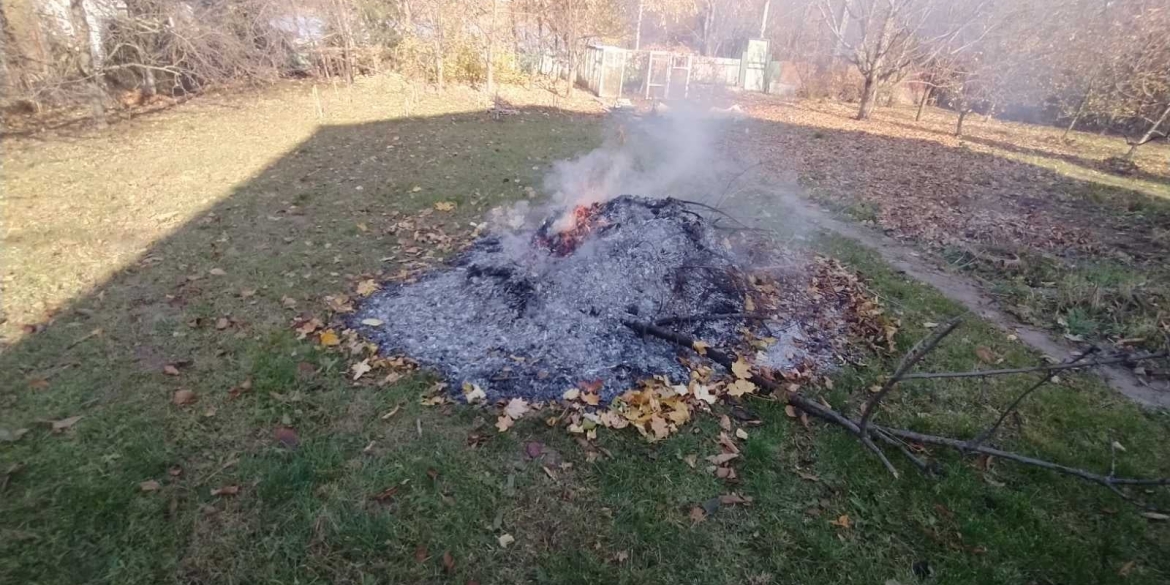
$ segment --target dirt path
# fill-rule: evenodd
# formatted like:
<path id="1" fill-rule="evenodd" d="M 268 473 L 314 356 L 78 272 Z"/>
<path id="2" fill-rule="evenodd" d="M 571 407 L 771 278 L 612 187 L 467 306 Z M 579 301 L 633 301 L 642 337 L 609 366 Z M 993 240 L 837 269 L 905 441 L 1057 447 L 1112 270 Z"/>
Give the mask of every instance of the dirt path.
<path id="1" fill-rule="evenodd" d="M 834 217 L 827 211 L 797 196 L 785 196 L 783 200 L 784 215 L 775 219 L 790 228 L 798 225 L 822 229 L 855 241 L 878 253 L 885 262 L 914 279 L 931 286 L 980 317 L 1017 336 L 1020 341 L 1045 355 L 1057 360 L 1067 360 L 1078 349 L 1063 341 L 1055 338 L 1044 330 L 1022 323 L 1014 317 L 998 308 L 994 299 L 985 293 L 974 279 L 940 270 L 917 251 L 886 236 Z M 1163 382 L 1144 383 L 1126 369 L 1115 367 L 1104 367 L 1097 370 L 1105 381 L 1114 389 L 1140 405 L 1151 408 L 1170 409 L 1170 384 Z M 767 218 L 758 218 L 765 221 L 755 221 L 758 227 L 766 227 Z"/>

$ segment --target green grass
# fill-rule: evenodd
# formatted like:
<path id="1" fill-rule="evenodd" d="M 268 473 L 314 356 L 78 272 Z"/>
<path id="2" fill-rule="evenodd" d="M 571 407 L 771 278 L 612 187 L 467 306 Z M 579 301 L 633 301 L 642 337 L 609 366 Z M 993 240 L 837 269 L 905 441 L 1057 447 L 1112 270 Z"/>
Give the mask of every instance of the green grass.
<path id="1" fill-rule="evenodd" d="M 296 337 L 289 324 L 297 315 L 323 313 L 325 295 L 349 291 L 362 274 L 391 274 L 413 261 L 401 248 L 418 244 L 412 230 L 390 230 L 406 218 L 455 236 L 493 205 L 520 197 L 546 163 L 596 143 L 600 134 L 595 118 L 534 109 L 500 124 L 481 114 L 456 114 L 327 127 L 149 251 L 158 261 L 137 263 L 59 312 L 52 324 L 0 354 L 0 429 L 32 429 L 15 443 L 0 443 L 0 473 L 6 474 L 0 506 L 0 583 L 402 583 L 406 582 L 657 583 L 916 583 L 1162 583 L 1170 577 L 1168 525 L 1149 522 L 1105 489 L 999 461 L 986 473 L 951 452 L 930 452 L 942 465 L 939 478 L 924 478 L 898 460 L 903 477 L 895 480 L 847 435 L 815 422 L 809 430 L 788 418 L 780 404 L 757 399 L 745 403 L 764 423 L 750 428 L 735 484 L 705 473 L 703 457 L 716 453 L 717 420 L 707 416 L 660 444 L 647 444 L 633 432 L 603 432 L 597 443 L 610 454 L 591 462 L 572 436 L 529 417 L 504 434 L 495 432 L 491 413 L 467 407 L 422 407 L 417 398 L 433 381 L 424 372 L 386 386 L 349 384 L 344 359 Z M 1021 451 L 1102 470 L 1109 466 L 1109 441 L 1125 444 L 1119 473 L 1170 474 L 1168 416 L 1141 412 L 1089 378 L 1067 377 L 1026 404 L 1001 439 Z M 923 430 L 965 435 L 981 428 L 1029 379 L 911 385 L 892 394 L 882 420 Z M 884 267 L 874 255 L 846 241 L 823 236 L 813 245 L 858 270 L 903 326 L 897 341 L 902 351 L 927 332 L 922 324 L 960 314 L 957 305 Z M 1032 363 L 1037 357 L 993 328 L 973 317 L 921 366 L 927 370 L 978 368 L 975 348 L 988 347 L 1009 364 Z M 823 396 L 835 406 L 849 409 L 892 366 L 893 356 L 874 356 L 868 366 L 842 369 Z M 688 518 L 691 509 L 732 490 L 753 498 L 752 506 L 723 507 L 697 525 Z M 527 441 L 540 441 L 564 461 L 547 471 L 523 455 Z M 279 445 L 273 434 L 281 426 L 294 428 L 300 444 L 292 449 Z M 70 431 L 54 434 L 44 421 L 85 415 Z M 196 391 L 198 403 L 175 407 L 170 397 L 179 387 Z M 420 215 L 438 201 L 458 201 L 455 213 Z M 236 496 L 212 496 L 212 488 L 240 485 Z M 237 322 L 222 332 L 211 324 L 226 314 Z M 162 373 L 162 364 L 184 362 L 177 377 Z M 232 400 L 228 392 L 246 379 L 252 388 Z M 929 565 L 934 574 L 920 581 L 913 568 Z M 517 540 L 504 550 L 496 539 L 506 532 Z M 1155 504 L 1170 506 L 1166 496 L 1141 493 Z M 469 446 L 470 433 L 489 437 L 480 447 Z M 396 485 L 395 495 L 380 502 L 372 497 Z M 148 479 L 162 484 L 157 492 L 138 489 Z M 1117 573 L 1130 560 L 1136 563 L 1126 580 Z M 849 530 L 828 522 L 848 514 Z M 96 327 L 101 335 L 73 344 Z M 361 192 L 345 177 L 361 177 Z"/>

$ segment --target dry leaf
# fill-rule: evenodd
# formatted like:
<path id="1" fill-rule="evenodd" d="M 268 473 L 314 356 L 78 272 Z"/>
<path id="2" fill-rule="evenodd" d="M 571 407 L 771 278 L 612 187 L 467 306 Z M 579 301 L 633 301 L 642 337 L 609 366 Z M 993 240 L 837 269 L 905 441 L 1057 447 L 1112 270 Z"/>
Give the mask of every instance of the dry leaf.
<path id="1" fill-rule="evenodd" d="M 161 488 L 161 484 L 155 480 L 148 480 L 140 483 L 139 485 L 140 491 L 147 492 L 151 492 L 159 490 Z"/>
<path id="2" fill-rule="evenodd" d="M 363 359 L 362 361 L 355 363 L 351 366 L 352 378 L 355 381 L 361 378 L 365 374 L 372 370 L 372 367 L 369 363 L 369 359 Z"/>
<path id="3" fill-rule="evenodd" d="M 794 406 L 790 405 L 785 405 L 785 414 L 790 418 L 796 418 L 797 416 L 796 410 Z"/>
<path id="4" fill-rule="evenodd" d="M 425 561 L 428 557 L 428 551 L 425 545 L 417 545 L 414 555 L 415 560 L 420 563 Z"/>
<path id="5" fill-rule="evenodd" d="M 979 360 L 987 364 L 995 364 L 999 357 L 990 349 L 981 345 L 974 350 Z"/>
<path id="6" fill-rule="evenodd" d="M 511 535 L 506 533 L 499 536 L 497 540 L 501 548 L 506 548 L 513 543 L 516 539 Z"/>
<path id="7" fill-rule="evenodd" d="M 455 568 L 455 563 L 454 559 L 452 555 L 449 551 L 445 551 L 442 556 L 442 563 L 445 571 L 449 573 L 453 572 Z M 416 190 L 418 189 L 416 186 Z"/>
<path id="8" fill-rule="evenodd" d="M 51 422 L 51 427 L 53 432 L 58 433 L 68 430 L 84 417 L 83 415 L 79 415 Z"/>
<path id="9" fill-rule="evenodd" d="M 215 329 L 220 330 L 224 330 L 228 328 L 231 323 L 228 317 L 221 317 L 216 320 Z"/>
<path id="10" fill-rule="evenodd" d="M 193 391 L 186 389 L 179 389 L 174 392 L 172 398 L 172 403 L 178 406 L 181 406 L 191 404 L 197 401 L 197 396 Z"/>
<path id="11" fill-rule="evenodd" d="M 364 297 L 368 296 L 379 290 L 379 286 L 375 280 L 371 279 L 367 279 L 358 283 L 356 290 L 358 294 Z"/>
<path id="12" fill-rule="evenodd" d="M 475 404 L 486 399 L 486 393 L 476 384 L 468 382 L 464 382 L 462 386 L 463 395 L 467 404 Z"/>
<path id="13" fill-rule="evenodd" d="M 719 425 L 722 430 L 727 431 L 731 431 L 732 426 L 730 418 L 726 415 L 721 415 Z"/>
<path id="14" fill-rule="evenodd" d="M 732 364 L 731 369 L 733 373 L 737 378 L 746 380 L 751 378 L 751 370 L 749 364 L 745 361 L 743 357 L 740 357 Z"/>
<path id="15" fill-rule="evenodd" d="M 598 394 L 590 392 L 580 394 L 580 398 L 582 402 L 588 405 L 595 406 L 599 405 L 600 401 L 600 398 Z"/>
<path id="16" fill-rule="evenodd" d="M 655 439 L 658 440 L 664 439 L 668 437 L 670 432 L 669 426 L 663 418 L 657 415 L 653 415 L 650 419 L 650 427 Z"/>
<path id="17" fill-rule="evenodd" d="M 507 415 L 502 415 L 498 417 L 496 425 L 497 430 L 502 433 L 508 430 L 513 426 L 515 421 Z"/>
<path id="18" fill-rule="evenodd" d="M 275 438 L 280 445 L 289 449 L 294 449 L 299 446 L 299 438 L 294 429 L 284 427 L 277 427 L 274 433 Z"/>
<path id="19" fill-rule="evenodd" d="M 739 455 L 735 453 L 723 453 L 721 454 L 707 457 L 706 460 L 711 463 L 718 466 L 722 465 L 739 457 Z"/>
<path id="20" fill-rule="evenodd" d="M 693 342 L 692 346 L 695 351 L 701 355 L 706 355 L 706 350 L 710 347 L 709 344 L 699 340 Z"/>
<path id="21" fill-rule="evenodd" d="M 456 208 L 456 204 L 453 202 L 444 201 L 442 202 L 438 202 L 434 204 L 434 208 L 439 211 L 446 212 L 454 210 Z"/>
<path id="22" fill-rule="evenodd" d="M 735 436 L 742 440 L 748 440 L 748 433 L 744 429 L 740 428 L 735 431 Z"/>
<path id="23" fill-rule="evenodd" d="M 507 404 L 504 409 L 504 413 L 509 417 L 517 420 L 523 417 L 530 409 L 528 402 L 520 398 L 512 398 Z"/>
<path id="24" fill-rule="evenodd" d="M 164 374 L 171 376 L 180 376 L 180 371 L 176 366 L 172 364 L 166 364 L 163 368 Z"/>
<path id="25" fill-rule="evenodd" d="M 1158 512 L 1148 511 L 1144 511 L 1139 514 L 1148 519 L 1158 521 L 1165 521 L 1170 520 L 1170 515 Z"/>
<path id="26" fill-rule="evenodd" d="M 373 318 L 362 319 L 361 324 L 368 326 L 377 327 L 383 325 L 384 323 L 382 320 Z"/>
<path id="27" fill-rule="evenodd" d="M 320 334 L 319 339 L 320 345 L 328 347 L 340 345 L 340 338 L 334 330 L 328 329 Z"/>
<path id="28" fill-rule="evenodd" d="M 702 522 L 706 519 L 707 515 L 705 511 L 700 507 L 696 506 L 691 509 L 689 516 L 692 524 L 697 524 Z"/>
<path id="29" fill-rule="evenodd" d="M 1118 575 L 1122 577 L 1127 577 L 1132 572 L 1136 565 L 1136 560 L 1130 560 L 1123 565 L 1118 571 Z"/>
<path id="30" fill-rule="evenodd" d="M 567 390 L 562 394 L 562 398 L 567 401 L 572 401 L 578 399 L 580 395 L 580 390 L 577 388 L 572 388 Z"/>
<path id="31" fill-rule="evenodd" d="M 698 455 L 694 454 L 689 454 L 683 458 L 685 463 L 692 469 L 696 468 Z"/>
<path id="32" fill-rule="evenodd" d="M 240 486 L 232 484 L 220 487 L 212 490 L 211 493 L 212 496 L 233 496 L 238 494 L 240 490 Z"/>
<path id="33" fill-rule="evenodd" d="M 213 268 L 209 270 L 209 274 L 215 276 L 222 276 L 226 275 L 226 273 L 223 269 L 216 267 L 218 268 Z"/>
<path id="34" fill-rule="evenodd" d="M 849 529 L 852 525 L 850 517 L 847 515 L 840 515 L 837 519 L 829 522 L 832 525 L 847 529 Z"/>
<path id="35" fill-rule="evenodd" d="M 733 397 L 739 397 L 753 392 L 757 389 L 755 384 L 745 379 L 737 379 L 734 383 L 728 386 L 728 394 Z"/>

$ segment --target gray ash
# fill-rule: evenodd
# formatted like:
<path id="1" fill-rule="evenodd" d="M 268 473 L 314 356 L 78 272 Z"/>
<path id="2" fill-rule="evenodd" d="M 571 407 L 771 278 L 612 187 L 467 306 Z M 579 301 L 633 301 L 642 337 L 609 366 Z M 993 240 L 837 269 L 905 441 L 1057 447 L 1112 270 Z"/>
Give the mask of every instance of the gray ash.
<path id="1" fill-rule="evenodd" d="M 484 236 L 446 265 L 410 283 L 386 287 L 366 300 L 355 315 L 352 323 L 385 354 L 404 354 L 439 371 L 456 390 L 464 381 L 479 384 L 491 399 L 516 396 L 537 402 L 559 398 L 565 390 L 586 381 L 602 382 L 602 399 L 608 401 L 646 377 L 662 373 L 677 381 L 685 381 L 688 373 L 678 361 L 678 348 L 657 340 L 641 338 L 621 324 L 622 320 L 652 321 L 668 317 L 744 312 L 744 295 L 734 254 L 722 233 L 680 201 L 624 196 L 573 211 L 572 224 L 558 231 L 548 222 L 532 231 Z M 720 319 L 688 324 L 687 332 L 715 346 L 736 344 L 743 319 Z M 790 345 L 777 354 L 779 361 L 801 359 L 806 349 Z M 384 323 L 373 328 L 359 323 L 371 317 Z M 776 329 L 790 331 L 792 323 Z"/>

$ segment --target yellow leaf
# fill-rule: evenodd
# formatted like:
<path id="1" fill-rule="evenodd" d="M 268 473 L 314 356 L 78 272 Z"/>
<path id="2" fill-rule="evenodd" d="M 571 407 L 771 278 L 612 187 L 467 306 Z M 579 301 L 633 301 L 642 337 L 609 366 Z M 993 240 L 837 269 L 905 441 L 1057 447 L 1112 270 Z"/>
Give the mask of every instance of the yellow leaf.
<path id="1" fill-rule="evenodd" d="M 599 404 L 599 394 L 588 392 L 590 393 L 583 393 L 580 395 L 581 401 L 588 405 L 595 406 Z"/>
<path id="2" fill-rule="evenodd" d="M 755 384 L 745 379 L 740 379 L 728 386 L 728 394 L 734 397 L 739 397 L 745 394 L 754 392 L 756 388 Z"/>
<path id="3" fill-rule="evenodd" d="M 329 347 L 332 346 L 336 346 L 340 344 L 340 339 L 334 330 L 328 329 L 320 334 L 319 341 L 321 345 Z"/>
<path id="4" fill-rule="evenodd" d="M 745 361 L 743 357 L 739 357 L 732 365 L 731 370 L 737 378 L 747 380 L 751 378 L 751 370 L 749 364 Z"/>
<path id="5" fill-rule="evenodd" d="M 439 211 L 446 212 L 454 210 L 457 205 L 453 202 L 444 201 L 435 203 L 434 208 Z"/>
<path id="6" fill-rule="evenodd" d="M 699 340 L 694 341 L 692 346 L 695 351 L 701 355 L 706 355 L 706 350 L 710 347 L 709 344 Z"/>
<path id="7" fill-rule="evenodd" d="M 836 526 L 847 529 L 851 527 L 851 518 L 847 515 L 840 515 L 836 520 L 830 521 L 830 524 Z"/>
<path id="8" fill-rule="evenodd" d="M 483 400 L 486 399 L 486 394 L 478 385 L 468 382 L 464 382 L 462 386 L 463 395 L 468 404 L 474 404 Z"/>
<path id="9" fill-rule="evenodd" d="M 498 417 L 496 425 L 495 425 L 499 432 L 504 433 L 513 426 L 515 421 L 507 415 L 502 415 Z"/>
<path id="10" fill-rule="evenodd" d="M 356 292 L 363 297 L 371 294 L 379 290 L 379 285 L 372 278 L 359 282 L 356 288 Z"/>
<path id="11" fill-rule="evenodd" d="M 692 390 L 696 399 L 700 400 L 709 404 L 713 404 L 717 398 L 714 395 L 710 393 L 709 388 L 705 385 L 696 383 L 692 385 Z"/>
<path id="12" fill-rule="evenodd" d="M 657 415 L 651 416 L 650 423 L 651 431 L 653 432 L 655 440 L 660 440 L 669 436 L 670 430 L 666 420 Z"/>
<path id="13" fill-rule="evenodd" d="M 508 533 L 498 536 L 498 542 L 501 548 L 506 548 L 515 541 L 514 537 Z"/>

